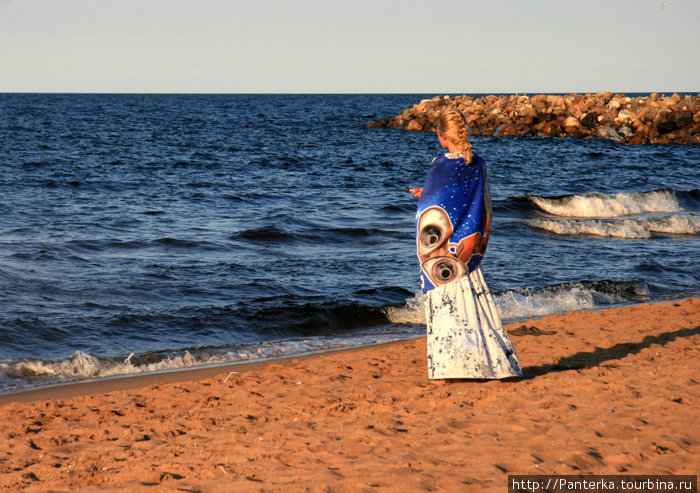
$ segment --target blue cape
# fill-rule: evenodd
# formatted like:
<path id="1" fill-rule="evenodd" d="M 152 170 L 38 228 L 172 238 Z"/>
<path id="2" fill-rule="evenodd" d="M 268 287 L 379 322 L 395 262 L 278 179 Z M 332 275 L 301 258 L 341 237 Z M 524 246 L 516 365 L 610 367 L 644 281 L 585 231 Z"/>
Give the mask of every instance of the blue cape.
<path id="1" fill-rule="evenodd" d="M 435 159 L 430 168 L 419 200 L 416 218 L 417 252 L 420 261 L 424 292 L 457 279 L 477 268 L 485 252 L 490 231 L 491 215 L 491 206 L 485 164 L 480 156 L 473 154 L 472 161 L 468 166 L 462 157 L 452 157 L 442 156 Z"/>

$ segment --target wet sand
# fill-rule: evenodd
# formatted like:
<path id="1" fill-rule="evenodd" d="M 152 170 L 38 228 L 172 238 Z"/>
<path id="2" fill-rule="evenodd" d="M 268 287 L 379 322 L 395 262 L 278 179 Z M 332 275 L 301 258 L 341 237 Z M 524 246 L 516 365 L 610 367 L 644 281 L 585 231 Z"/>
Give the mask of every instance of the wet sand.
<path id="1" fill-rule="evenodd" d="M 505 326 L 511 331 L 523 325 L 557 333 L 536 335 L 525 329 L 526 335 L 512 337 L 526 375 L 518 381 L 461 382 L 438 388 L 426 380 L 425 338 L 373 347 L 258 364 L 108 380 L 0 397 L 0 489 L 4 491 L 202 491 L 368 491 L 506 491 L 508 474 L 698 474 L 700 445 L 700 299 L 693 299 L 556 315 Z"/>

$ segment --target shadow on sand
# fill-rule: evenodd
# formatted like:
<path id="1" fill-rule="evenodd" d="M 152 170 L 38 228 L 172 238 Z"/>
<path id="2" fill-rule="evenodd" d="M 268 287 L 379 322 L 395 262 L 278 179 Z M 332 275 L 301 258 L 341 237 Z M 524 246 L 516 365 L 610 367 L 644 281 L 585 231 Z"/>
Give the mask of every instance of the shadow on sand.
<path id="1" fill-rule="evenodd" d="M 685 338 L 700 334 L 700 326 L 693 328 L 687 328 L 655 335 L 646 336 L 641 342 L 629 343 L 620 343 L 608 348 L 598 348 L 589 352 L 582 352 L 560 359 L 557 363 L 534 366 L 523 367 L 523 379 L 529 379 L 549 373 L 595 367 L 607 362 L 621 359 L 627 356 L 638 353 L 642 350 L 655 344 L 662 345 L 679 338 Z"/>

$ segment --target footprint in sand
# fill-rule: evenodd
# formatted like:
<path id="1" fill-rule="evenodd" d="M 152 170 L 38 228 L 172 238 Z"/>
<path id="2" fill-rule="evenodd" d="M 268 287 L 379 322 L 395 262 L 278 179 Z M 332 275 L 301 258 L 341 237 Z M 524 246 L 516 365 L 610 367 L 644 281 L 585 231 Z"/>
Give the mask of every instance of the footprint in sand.
<path id="1" fill-rule="evenodd" d="M 523 325 L 515 329 L 508 330 L 508 333 L 514 336 L 522 336 L 531 335 L 535 336 L 548 335 L 553 335 L 557 333 L 556 331 L 552 330 L 544 330 L 537 328 L 539 327 Z"/>

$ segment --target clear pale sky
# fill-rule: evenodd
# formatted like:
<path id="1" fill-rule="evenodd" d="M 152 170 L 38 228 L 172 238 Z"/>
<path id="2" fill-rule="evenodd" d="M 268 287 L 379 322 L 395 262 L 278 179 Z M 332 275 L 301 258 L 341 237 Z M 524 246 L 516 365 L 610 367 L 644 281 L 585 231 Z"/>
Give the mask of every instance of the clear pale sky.
<path id="1" fill-rule="evenodd" d="M 199 93 L 520 93 L 577 92 L 696 92 L 700 91 L 700 0 L 582 0 L 88 0 L 0 0 L 0 92 L 176 92 Z"/>

